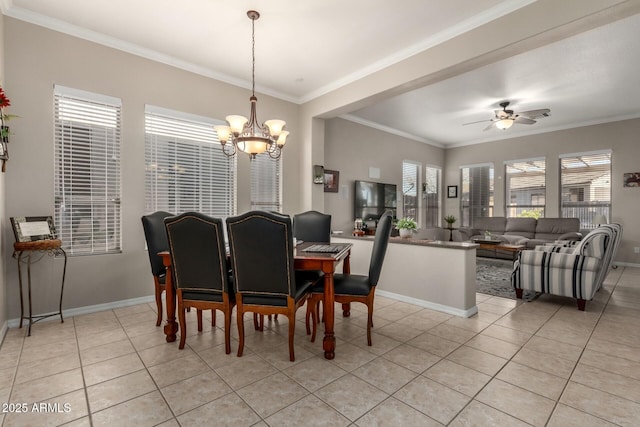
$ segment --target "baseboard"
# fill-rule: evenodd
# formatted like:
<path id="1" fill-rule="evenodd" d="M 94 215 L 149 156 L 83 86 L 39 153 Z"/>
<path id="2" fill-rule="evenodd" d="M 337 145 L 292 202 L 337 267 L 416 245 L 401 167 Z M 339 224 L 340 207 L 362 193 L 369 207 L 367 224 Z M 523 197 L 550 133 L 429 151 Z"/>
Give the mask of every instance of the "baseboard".
<path id="1" fill-rule="evenodd" d="M 4 343 L 4 337 L 5 339 L 9 327 L 8 325 L 8 321 L 5 321 L 0 329 L 0 346 L 1 348 L 3 341 Z"/>
<path id="2" fill-rule="evenodd" d="M 63 310 L 63 317 L 65 318 L 102 311 L 119 308 L 151 302 L 155 303 L 155 297 L 153 296 L 148 296 L 106 303 Z M 7 327 L 12 328 L 18 327 L 20 324 L 20 318 L 15 318 L 7 321 L 0 332 L 3 338 L 6 333 Z M 56 315 L 48 318 L 43 319 L 42 322 L 53 321 L 59 319 Z M 23 320 L 23 327 L 25 323 Z"/>
<path id="3" fill-rule="evenodd" d="M 467 310 L 463 310 L 456 308 L 410 297 L 381 290 L 376 290 L 376 294 L 388 298 L 408 303 L 441 312 L 454 315 L 460 317 L 468 318 L 478 313 L 478 307 L 474 306 Z"/>
<path id="4" fill-rule="evenodd" d="M 640 268 L 640 264 L 636 263 L 618 262 L 614 262 L 614 266 L 616 266 L 631 267 Z"/>

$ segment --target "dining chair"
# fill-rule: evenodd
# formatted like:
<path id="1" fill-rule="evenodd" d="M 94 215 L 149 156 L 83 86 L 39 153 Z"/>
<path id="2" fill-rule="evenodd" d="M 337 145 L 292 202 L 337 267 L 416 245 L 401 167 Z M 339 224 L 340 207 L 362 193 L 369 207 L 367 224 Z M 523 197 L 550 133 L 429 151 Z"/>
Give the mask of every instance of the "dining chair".
<path id="1" fill-rule="evenodd" d="M 367 338 L 368 346 L 372 346 L 371 334 L 375 289 L 380 277 L 392 227 L 392 211 L 386 211 L 381 217 L 377 226 L 371 256 L 368 275 L 344 274 L 334 274 L 334 285 L 335 303 L 348 304 L 352 302 L 359 302 L 365 304 L 368 312 L 367 329 Z M 320 283 L 312 287 L 307 307 L 307 332 L 308 328 L 309 316 L 313 319 L 318 305 L 324 298 L 324 286 Z M 311 341 L 315 342 L 317 323 L 313 320 Z"/>
<path id="2" fill-rule="evenodd" d="M 225 351 L 230 354 L 230 330 L 231 316 L 234 305 L 234 293 L 230 292 L 229 275 L 224 239 L 224 226 L 222 220 L 218 218 L 212 218 L 203 214 L 194 212 L 188 212 L 174 217 L 165 219 L 165 224 L 171 257 L 176 291 L 180 329 L 180 349 L 184 348 L 187 334 L 185 312 L 187 307 L 195 307 L 201 314 L 201 310 L 212 309 L 212 317 L 216 317 L 216 309 L 222 311 L 224 315 Z"/>
<path id="3" fill-rule="evenodd" d="M 162 293 L 165 289 L 166 269 L 158 253 L 169 249 L 164 222 L 165 218 L 173 216 L 173 214 L 163 211 L 159 211 L 145 216 L 141 218 L 148 250 L 148 254 L 155 287 L 155 297 L 157 308 L 157 317 L 156 326 L 160 326 L 162 321 L 163 312 Z"/>
<path id="4" fill-rule="evenodd" d="M 321 213 L 314 210 L 310 210 L 293 216 L 293 234 L 295 238 L 302 241 L 328 243 L 330 242 L 331 228 L 331 215 Z"/>
<path id="5" fill-rule="evenodd" d="M 295 316 L 297 309 L 303 306 L 314 281 L 297 277 L 294 270 L 294 257 L 292 223 L 289 216 L 264 211 L 251 211 L 238 216 L 227 218 L 227 233 L 229 241 L 231 263 L 234 279 L 239 337 L 238 357 L 242 357 L 244 345 L 244 313 L 249 311 L 259 315 L 280 314 L 287 316 L 289 324 L 288 330 L 289 353 L 291 362 L 295 360 L 294 348 Z"/>

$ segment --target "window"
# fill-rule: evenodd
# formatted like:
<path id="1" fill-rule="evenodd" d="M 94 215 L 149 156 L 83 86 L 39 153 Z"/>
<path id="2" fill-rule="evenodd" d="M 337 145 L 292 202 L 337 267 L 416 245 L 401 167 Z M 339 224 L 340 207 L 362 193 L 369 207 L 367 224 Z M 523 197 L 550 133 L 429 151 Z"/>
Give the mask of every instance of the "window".
<path id="1" fill-rule="evenodd" d="M 402 193 L 403 217 L 409 217 L 415 219 L 420 225 L 419 212 L 419 181 L 420 177 L 419 176 L 421 165 L 415 162 L 404 160 L 402 167 Z"/>
<path id="2" fill-rule="evenodd" d="M 604 215 L 609 221 L 611 217 L 611 151 L 607 151 L 564 155 L 560 157 L 561 199 L 561 216 L 567 218 L 579 218 L 583 229 L 593 228 L 597 225 L 592 222 L 597 215 Z"/>
<path id="3" fill-rule="evenodd" d="M 282 212 L 281 184 L 281 162 L 282 157 L 278 159 L 273 159 L 266 152 L 258 155 L 250 161 L 251 191 L 251 209 L 256 210 Z"/>
<path id="4" fill-rule="evenodd" d="M 441 169 L 438 167 L 430 166 L 426 166 L 425 173 L 425 177 L 423 185 L 423 195 L 425 210 L 425 227 L 439 227 L 442 218 L 441 207 L 441 197 L 440 193 L 441 185 Z"/>
<path id="5" fill-rule="evenodd" d="M 544 158 L 538 158 L 534 159 L 530 159 L 509 161 L 505 162 L 505 167 L 506 205 L 505 209 L 507 217 L 530 217 L 537 218 L 544 217 L 546 193 L 545 178 L 546 166 L 546 162 Z"/>
<path id="6" fill-rule="evenodd" d="M 114 98 L 55 85 L 54 92 L 54 153 L 54 212 L 56 229 L 68 255 L 81 255 L 114 253 L 121 252 L 120 152 L 121 100 Z"/>
<path id="7" fill-rule="evenodd" d="M 235 214 L 236 210 L 235 186 L 236 164 L 235 158 L 229 158 L 223 154 L 213 126 L 215 120 L 151 106 L 147 106 L 145 112 L 145 212 L 152 212 L 162 210 L 177 214 L 189 211 L 197 211 L 214 217 L 225 218 Z"/>
<path id="8" fill-rule="evenodd" d="M 460 208 L 461 226 L 473 226 L 473 219 L 477 217 L 489 217 L 493 216 L 494 197 L 494 171 L 493 164 L 479 164 L 481 165 L 461 166 L 461 183 L 462 183 Z"/>

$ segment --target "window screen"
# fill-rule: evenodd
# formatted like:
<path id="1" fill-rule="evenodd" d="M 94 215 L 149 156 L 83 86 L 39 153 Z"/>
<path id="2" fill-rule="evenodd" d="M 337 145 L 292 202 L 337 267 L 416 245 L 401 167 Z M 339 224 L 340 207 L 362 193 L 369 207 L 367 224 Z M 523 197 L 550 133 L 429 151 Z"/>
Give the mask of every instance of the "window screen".
<path id="1" fill-rule="evenodd" d="M 441 167 L 426 166 L 425 171 L 425 177 L 423 185 L 423 194 L 425 210 L 425 227 L 439 227 L 441 222 L 442 215 L 441 208 Z"/>
<path id="2" fill-rule="evenodd" d="M 505 200 L 507 217 L 532 217 L 537 219 L 544 216 L 546 197 L 546 186 L 545 182 L 546 162 L 544 158 L 538 159 L 515 160 L 505 162 L 505 176 L 506 196 Z"/>

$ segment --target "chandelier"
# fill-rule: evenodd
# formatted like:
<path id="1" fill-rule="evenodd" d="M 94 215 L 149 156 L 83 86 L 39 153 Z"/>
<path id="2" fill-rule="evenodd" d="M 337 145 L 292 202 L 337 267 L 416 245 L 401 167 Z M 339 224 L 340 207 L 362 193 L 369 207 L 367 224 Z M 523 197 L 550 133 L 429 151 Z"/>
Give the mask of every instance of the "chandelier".
<path id="1" fill-rule="evenodd" d="M 255 95 L 255 21 L 261 16 L 257 11 L 249 10 L 246 14 L 252 22 L 252 94 L 250 98 L 251 109 L 249 119 L 239 115 L 230 115 L 225 118 L 229 125 L 219 125 L 214 127 L 218 135 L 222 148 L 223 153 L 229 157 L 233 157 L 239 150 L 249 154 L 252 160 L 257 155 L 266 151 L 270 157 L 276 159 L 280 157 L 289 132 L 284 130 L 285 121 L 277 119 L 267 120 L 262 125 L 258 124 L 256 109 L 257 99 Z M 230 144 L 232 149 L 228 150 Z"/>

